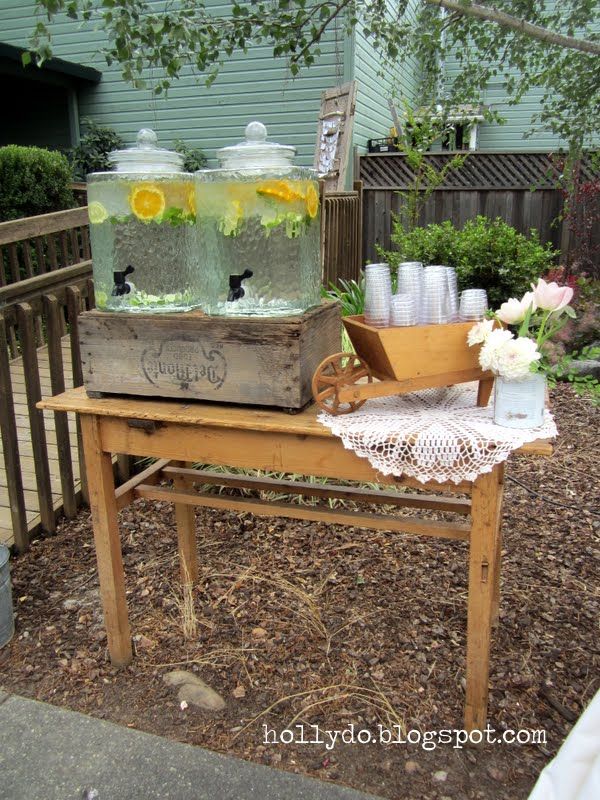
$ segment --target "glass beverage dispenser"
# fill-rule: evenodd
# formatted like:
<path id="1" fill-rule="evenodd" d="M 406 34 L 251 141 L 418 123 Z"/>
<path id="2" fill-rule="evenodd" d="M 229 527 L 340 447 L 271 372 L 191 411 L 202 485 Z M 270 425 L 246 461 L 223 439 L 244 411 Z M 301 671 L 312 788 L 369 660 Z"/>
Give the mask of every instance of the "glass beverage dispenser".
<path id="1" fill-rule="evenodd" d="M 183 157 L 177 153 L 158 148 L 156 134 L 148 129 L 141 129 L 137 137 L 137 147 L 112 152 L 108 157 L 115 171 L 94 173 L 87 176 L 89 216 L 96 304 L 100 310 L 135 312 L 170 312 L 185 311 L 200 305 L 200 292 L 196 250 L 194 185 L 192 174 L 182 171 Z"/>
<path id="2" fill-rule="evenodd" d="M 320 236 L 321 232 L 319 191 L 315 170 L 293 165 L 295 148 L 266 141 L 267 130 L 261 122 L 250 122 L 245 130 L 246 140 L 237 145 L 223 148 L 216 153 L 222 168 L 196 172 L 196 211 L 203 310 L 212 315 L 244 315 L 275 316 L 300 314 L 320 302 L 321 263 L 320 256 Z"/>

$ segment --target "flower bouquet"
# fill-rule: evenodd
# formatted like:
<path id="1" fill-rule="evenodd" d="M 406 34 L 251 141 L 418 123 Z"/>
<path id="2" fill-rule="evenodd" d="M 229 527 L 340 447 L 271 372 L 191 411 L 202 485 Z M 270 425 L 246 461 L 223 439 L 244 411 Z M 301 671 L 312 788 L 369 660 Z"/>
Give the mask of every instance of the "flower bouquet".
<path id="1" fill-rule="evenodd" d="M 483 370 L 491 370 L 496 377 L 494 421 L 498 423 L 510 427 L 536 427 L 542 424 L 545 398 L 546 381 L 544 371 L 543 346 L 576 314 L 569 304 L 573 296 L 573 288 L 552 282 L 548 283 L 540 278 L 535 286 L 520 299 L 510 298 L 489 318 L 478 323 L 468 332 L 468 346 L 480 345 L 479 362 Z"/>

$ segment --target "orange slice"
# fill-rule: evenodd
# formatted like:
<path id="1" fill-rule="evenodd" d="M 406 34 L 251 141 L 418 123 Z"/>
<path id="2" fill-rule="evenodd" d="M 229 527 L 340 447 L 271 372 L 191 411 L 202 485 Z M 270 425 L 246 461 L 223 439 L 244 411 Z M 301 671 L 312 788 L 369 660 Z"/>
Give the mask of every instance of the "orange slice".
<path id="1" fill-rule="evenodd" d="M 153 184 L 143 184 L 133 188 L 130 197 L 130 205 L 133 212 L 137 218 L 146 221 L 154 219 L 164 212 L 165 206 L 165 197 L 163 191 L 157 186 Z"/>
<path id="2" fill-rule="evenodd" d="M 309 184 L 306 193 L 305 197 L 306 203 L 306 207 L 308 214 L 311 218 L 315 218 L 317 214 L 319 207 L 319 195 L 313 184 Z"/>
<path id="3" fill-rule="evenodd" d="M 257 187 L 256 192 L 260 195 L 266 197 L 271 197 L 286 202 L 291 202 L 304 199 L 304 194 L 293 186 L 291 182 L 280 180 L 272 180 L 265 183 Z"/>

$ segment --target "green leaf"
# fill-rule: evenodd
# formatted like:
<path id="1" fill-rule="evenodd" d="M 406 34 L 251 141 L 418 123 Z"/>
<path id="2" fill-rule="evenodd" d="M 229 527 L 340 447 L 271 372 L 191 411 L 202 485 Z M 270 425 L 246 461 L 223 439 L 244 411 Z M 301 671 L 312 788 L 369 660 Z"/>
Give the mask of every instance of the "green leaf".
<path id="1" fill-rule="evenodd" d="M 32 60 L 31 53 L 28 51 L 24 51 L 21 55 L 21 59 L 23 67 L 26 67 L 30 65 Z"/>

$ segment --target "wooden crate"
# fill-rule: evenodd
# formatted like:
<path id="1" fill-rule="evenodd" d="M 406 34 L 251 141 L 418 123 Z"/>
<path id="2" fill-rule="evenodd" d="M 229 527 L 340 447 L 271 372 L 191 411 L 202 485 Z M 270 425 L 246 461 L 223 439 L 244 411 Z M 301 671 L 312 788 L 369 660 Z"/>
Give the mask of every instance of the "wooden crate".
<path id="1" fill-rule="evenodd" d="M 80 337 L 84 384 L 88 393 L 119 394 L 264 405 L 300 409 L 311 400 L 311 381 L 314 370 L 323 358 L 340 349 L 341 332 L 340 309 L 337 303 L 324 303 L 300 316 L 272 318 L 244 317 L 211 317 L 197 311 L 179 314 L 137 314 L 91 311 L 80 315 Z"/>

